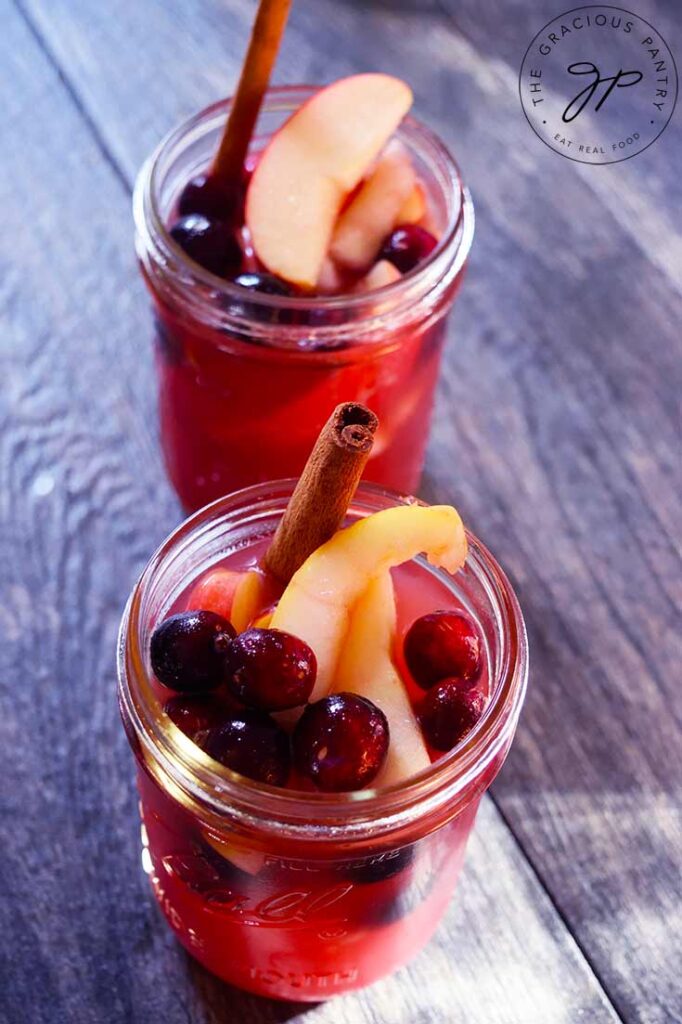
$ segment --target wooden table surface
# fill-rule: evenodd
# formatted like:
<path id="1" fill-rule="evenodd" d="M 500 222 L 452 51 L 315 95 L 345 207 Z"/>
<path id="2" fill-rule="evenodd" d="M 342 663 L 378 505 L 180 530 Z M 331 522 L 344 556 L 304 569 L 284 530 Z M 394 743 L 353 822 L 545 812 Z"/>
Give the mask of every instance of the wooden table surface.
<path id="1" fill-rule="evenodd" d="M 114 642 L 122 605 L 147 556 L 181 516 L 159 456 L 148 307 L 133 257 L 129 190 L 142 159 L 173 124 L 232 88 L 254 7 L 253 0 L 0 0 L 2 338 L 0 349 L 0 1018 L 9 1024 L 82 1024 L 304 1021 L 308 1024 L 565 1024 L 619 1021 L 654 1024 L 679 1020 L 682 745 L 680 741 L 680 434 L 682 275 L 682 148 L 678 115 L 658 142 L 635 159 L 604 168 L 571 163 L 540 144 L 523 119 L 516 85 L 521 58 L 535 31 L 569 4 L 564 0 L 297 0 L 276 75 L 278 81 L 323 81 L 368 68 L 402 74 L 414 85 L 417 111 L 453 146 L 475 195 L 478 222 L 470 269 L 453 319 L 424 479 L 424 496 L 453 501 L 510 572 L 527 617 L 532 655 L 531 685 L 514 750 L 480 813 L 458 894 L 437 936 L 411 965 L 365 992 L 311 1007 L 269 1003 L 227 988 L 189 960 L 160 919 L 140 867 L 133 767 L 115 705 Z M 677 0 L 627 0 L 682 53 L 682 7 Z"/>

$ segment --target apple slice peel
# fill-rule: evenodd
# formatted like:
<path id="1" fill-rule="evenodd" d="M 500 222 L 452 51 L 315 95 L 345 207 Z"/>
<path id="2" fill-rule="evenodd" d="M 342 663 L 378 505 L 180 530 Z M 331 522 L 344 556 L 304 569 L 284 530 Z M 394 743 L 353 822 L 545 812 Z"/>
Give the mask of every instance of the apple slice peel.
<path id="1" fill-rule="evenodd" d="M 402 209 L 416 187 L 416 175 L 409 156 L 401 145 L 395 141 L 388 145 L 353 200 L 341 214 L 335 227 L 330 247 L 330 257 L 339 264 L 357 271 L 366 270 L 376 258 L 384 240 L 395 227 Z"/>
<path id="2" fill-rule="evenodd" d="M 291 579 L 273 615 L 271 626 L 292 633 L 308 643 L 315 653 L 318 664 L 317 678 L 311 700 L 319 699 L 330 691 L 354 606 L 372 579 L 425 551 L 430 563 L 455 573 L 463 566 L 467 552 L 466 534 L 457 511 L 449 506 L 429 506 L 411 505 L 385 509 L 358 521 L 338 532 L 309 557 Z"/>
<path id="3" fill-rule="evenodd" d="M 348 633 L 345 639 L 333 686 L 334 692 L 350 692 L 369 699 L 381 709 L 389 722 L 390 743 L 385 763 L 373 785 L 378 786 L 395 784 L 429 766 L 430 758 L 403 681 L 393 662 L 392 653 L 396 636 L 396 612 L 394 588 L 390 572 L 385 572 L 372 580 L 354 608 Z"/>
<path id="4" fill-rule="evenodd" d="M 384 74 L 362 74 L 339 80 L 318 92 L 292 115 L 268 143 L 252 176 L 246 199 L 246 218 L 256 254 L 270 272 L 304 289 L 313 289 L 317 283 L 330 243 L 334 227 L 345 198 L 359 183 L 411 107 L 413 93 L 403 81 Z"/>

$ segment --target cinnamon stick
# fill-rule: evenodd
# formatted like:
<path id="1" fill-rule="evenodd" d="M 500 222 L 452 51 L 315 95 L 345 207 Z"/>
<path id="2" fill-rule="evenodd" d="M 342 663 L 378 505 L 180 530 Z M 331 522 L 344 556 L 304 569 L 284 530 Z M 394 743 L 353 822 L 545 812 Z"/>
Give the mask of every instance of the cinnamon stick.
<path id="1" fill-rule="evenodd" d="M 331 537 L 341 526 L 371 451 L 378 420 L 373 412 L 359 403 L 345 403 L 338 406 L 322 429 L 264 559 L 265 568 L 285 585 L 310 554 Z"/>
<path id="2" fill-rule="evenodd" d="M 222 185 L 227 187 L 240 181 L 245 160 L 265 93 L 267 89 L 290 9 L 292 0 L 260 0 L 259 6 L 233 104 L 212 167 L 212 176 Z"/>

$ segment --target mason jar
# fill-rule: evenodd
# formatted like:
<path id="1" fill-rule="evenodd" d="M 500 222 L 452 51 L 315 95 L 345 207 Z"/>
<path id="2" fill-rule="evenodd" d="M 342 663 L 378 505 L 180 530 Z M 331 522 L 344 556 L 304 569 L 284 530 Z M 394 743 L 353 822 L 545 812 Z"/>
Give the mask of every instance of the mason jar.
<path id="1" fill-rule="evenodd" d="M 395 134 L 409 153 L 427 195 L 431 220 L 440 242 L 427 260 L 393 284 L 367 293 L 335 296 L 283 297 L 248 291 L 199 267 L 172 241 L 168 230 L 181 190 L 193 176 L 209 167 L 231 105 L 229 99 L 206 108 L 170 132 L 140 170 L 134 196 L 136 247 L 141 271 L 151 295 L 155 324 L 161 442 L 170 479 L 188 512 L 246 485 L 300 474 L 317 435 L 336 405 L 344 401 L 361 401 L 377 412 L 381 425 L 365 478 L 407 494 L 416 491 L 422 465 L 448 315 L 460 283 L 474 231 L 473 205 L 453 159 L 439 138 L 417 120 L 407 117 Z M 283 122 L 317 90 L 306 86 L 272 88 L 267 95 L 251 146 L 257 154 Z"/>
<path id="2" fill-rule="evenodd" d="M 475 620 L 485 647 L 487 707 L 481 720 L 456 748 L 413 777 L 389 787 L 331 794 L 275 788 L 236 774 L 218 764 L 179 731 L 163 710 L 149 661 L 150 635 L 198 575 L 234 556 L 243 561 L 266 548 L 293 490 L 293 480 L 251 487 L 215 502 L 184 522 L 155 553 L 132 592 L 121 623 L 118 652 L 119 694 L 123 721 L 136 761 L 141 814 L 142 862 L 163 913 L 178 939 L 205 967 L 234 986 L 276 998 L 314 1001 L 368 984 L 405 963 L 423 946 L 439 923 L 455 888 L 480 799 L 501 767 L 512 741 L 524 697 L 528 667 L 527 641 L 520 608 L 507 578 L 486 548 L 470 533 L 467 563 L 454 577 L 419 558 L 409 564 L 411 589 L 431 577 Z M 387 507 L 416 501 L 370 485 L 362 485 L 348 513 L 349 522 Z"/>

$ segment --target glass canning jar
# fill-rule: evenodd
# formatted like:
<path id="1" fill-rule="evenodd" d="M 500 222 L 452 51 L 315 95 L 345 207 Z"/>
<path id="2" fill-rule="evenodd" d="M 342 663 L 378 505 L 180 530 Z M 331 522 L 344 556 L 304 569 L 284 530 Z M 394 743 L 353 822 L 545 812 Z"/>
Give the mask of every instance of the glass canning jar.
<path id="1" fill-rule="evenodd" d="M 143 865 L 170 926 L 189 952 L 215 974 L 238 987 L 276 998 L 313 1001 L 368 984 L 412 958 L 434 931 L 454 890 L 480 799 L 501 767 L 512 741 L 524 697 L 528 668 L 527 642 L 521 611 L 508 581 L 488 550 L 470 534 L 467 565 L 453 577 L 418 558 L 412 565 L 435 578 L 476 621 L 486 648 L 489 705 L 477 726 L 456 748 L 407 781 L 386 788 L 342 794 L 306 793 L 259 784 L 221 767 L 179 731 L 162 710 L 149 665 L 149 636 L 193 579 L 213 565 L 266 544 L 286 506 L 294 482 L 283 481 L 252 487 L 217 501 L 183 523 L 155 553 L 132 592 L 121 625 L 118 656 L 120 702 L 125 729 L 136 758 L 142 819 Z M 349 512 L 349 521 L 397 504 L 416 500 L 363 484 Z"/>
<path id="2" fill-rule="evenodd" d="M 253 483 L 299 475 L 320 428 L 341 401 L 361 401 L 377 412 L 381 426 L 365 476 L 369 480 L 410 494 L 417 489 L 427 439 L 434 393 L 446 331 L 446 319 L 455 298 L 472 241 L 474 226 L 473 206 L 454 160 L 438 137 L 417 120 L 407 117 L 395 135 L 409 152 L 429 199 L 431 215 L 440 236 L 437 248 L 424 263 L 389 286 L 364 294 L 288 298 L 248 291 L 200 268 L 174 243 L 167 229 L 181 191 L 190 178 L 209 166 L 230 106 L 229 99 L 203 110 L 170 133 L 142 167 L 135 187 L 134 210 L 138 262 L 151 295 L 155 321 L 161 440 L 169 476 L 186 510 L 191 511 L 222 495 Z M 253 144 L 255 152 L 316 89 L 305 86 L 271 88 L 262 110 Z"/>

